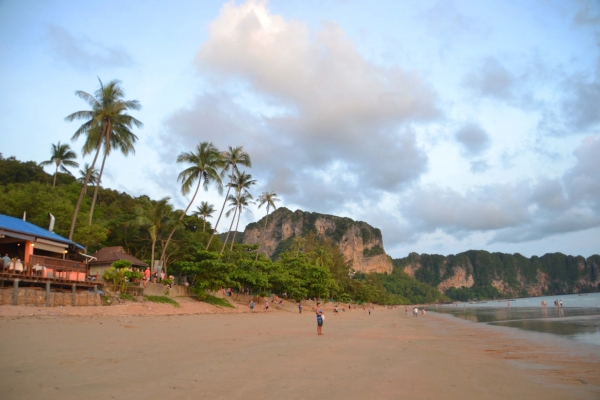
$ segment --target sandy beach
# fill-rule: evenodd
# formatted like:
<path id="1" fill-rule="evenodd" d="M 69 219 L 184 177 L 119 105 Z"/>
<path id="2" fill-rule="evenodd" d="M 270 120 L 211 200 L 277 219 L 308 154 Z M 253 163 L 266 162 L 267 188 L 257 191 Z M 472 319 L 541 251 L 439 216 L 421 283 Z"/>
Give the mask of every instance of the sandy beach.
<path id="1" fill-rule="evenodd" d="M 404 315 L 404 308 L 387 309 L 378 306 L 370 316 L 361 310 L 334 315 L 327 306 L 323 336 L 317 336 L 315 316 L 306 306 L 302 315 L 280 310 L 250 313 L 244 305 L 233 311 L 196 302 L 182 302 L 182 308 L 150 303 L 106 307 L 50 308 L 0 306 L 0 389 L 2 399 L 143 399 L 165 398 L 326 399 L 600 399 L 600 356 L 574 344 L 565 347 L 566 341 L 538 340 L 539 336 L 520 333 L 514 329 L 477 324 L 433 313 L 416 318 Z"/>

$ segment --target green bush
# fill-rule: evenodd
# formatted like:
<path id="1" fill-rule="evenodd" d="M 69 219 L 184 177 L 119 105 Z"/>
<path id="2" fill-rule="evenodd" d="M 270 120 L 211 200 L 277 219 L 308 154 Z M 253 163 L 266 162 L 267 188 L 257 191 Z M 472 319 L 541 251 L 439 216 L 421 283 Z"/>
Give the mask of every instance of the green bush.
<path id="1" fill-rule="evenodd" d="M 172 299 L 168 297 L 164 296 L 151 296 L 147 295 L 149 296 L 144 296 L 144 300 L 156 303 L 166 304 L 170 304 L 177 308 L 181 307 L 179 303 Z"/>
<path id="2" fill-rule="evenodd" d="M 117 260 L 111 264 L 111 267 L 113 267 L 117 269 L 127 268 L 131 267 L 132 263 L 131 261 L 125 260 Z"/>
<path id="3" fill-rule="evenodd" d="M 202 300 L 200 301 L 217 306 L 231 308 L 235 308 L 232 304 L 227 301 L 227 300 L 210 295 L 206 294 Z"/>

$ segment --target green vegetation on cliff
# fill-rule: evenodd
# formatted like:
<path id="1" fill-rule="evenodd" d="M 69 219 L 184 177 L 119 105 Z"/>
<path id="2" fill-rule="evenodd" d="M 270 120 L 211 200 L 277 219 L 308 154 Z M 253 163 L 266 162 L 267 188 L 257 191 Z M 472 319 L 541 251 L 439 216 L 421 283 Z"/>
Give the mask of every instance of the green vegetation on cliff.
<path id="1" fill-rule="evenodd" d="M 301 236 L 305 237 L 310 234 L 317 234 L 316 222 L 320 219 L 325 219 L 333 222 L 335 228 L 325 231 L 326 236 L 339 243 L 343 237 L 354 225 L 360 230 L 364 245 L 373 240 L 382 240 L 382 235 L 380 230 L 371 226 L 363 221 L 355 221 L 349 218 L 298 210 L 293 212 L 285 207 L 280 207 L 270 215 L 270 221 L 275 221 L 275 233 L 281 236 L 282 226 L 287 220 L 292 223 L 301 225 Z M 264 225 L 264 217 L 258 221 L 251 223 L 246 226 L 246 232 L 256 229 L 261 230 Z M 278 241 L 282 241 L 282 236 L 273 238 Z M 283 251 L 275 252 L 279 254 Z"/>
<path id="2" fill-rule="evenodd" d="M 540 257 L 535 256 L 527 258 L 519 254 L 492 253 L 481 250 L 471 250 L 455 255 L 447 256 L 411 253 L 408 257 L 393 260 L 394 268 L 403 270 L 410 265 L 415 271 L 415 279 L 433 286 L 437 286 L 444 281 L 454 276 L 460 267 L 473 279 L 473 287 L 449 288 L 445 293 L 454 300 L 487 299 L 526 296 L 534 294 L 540 295 L 545 294 L 549 295 L 600 291 L 599 273 L 600 255 L 594 255 L 586 259 L 580 256 L 569 256 L 559 253 L 550 253 Z"/>

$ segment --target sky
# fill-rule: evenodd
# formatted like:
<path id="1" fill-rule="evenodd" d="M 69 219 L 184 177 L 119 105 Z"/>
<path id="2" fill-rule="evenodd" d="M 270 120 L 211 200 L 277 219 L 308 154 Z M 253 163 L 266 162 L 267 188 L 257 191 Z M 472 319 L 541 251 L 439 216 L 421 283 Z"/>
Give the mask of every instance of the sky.
<path id="1" fill-rule="evenodd" d="M 38 162 L 49 159 L 51 144 L 68 143 L 78 152 L 80 165 L 92 159 L 80 157 L 83 141 L 70 140 L 81 123 L 64 121 L 67 115 L 90 107 L 74 93 L 78 90 L 93 94 L 102 82 L 120 79 L 127 100 L 138 100 L 143 108 L 129 113 L 145 125 L 133 132 L 138 136 L 135 155 L 109 155 L 102 186 L 155 199 L 169 196 L 173 205 L 183 210 L 192 197 L 182 195 L 177 175 L 188 166 L 175 162 L 178 154 L 193 150 L 201 141 L 209 141 L 222 150 L 240 145 L 251 155 L 254 197 L 273 190 L 286 208 L 343 216 L 366 222 L 382 230 L 386 252 L 396 259 L 411 252 L 449 255 L 472 249 L 534 255 L 557 252 L 588 257 L 600 250 L 600 0 L 562 0 L 316 1 L 138 1 L 0 0 L 0 154 Z M 199 195 L 191 209 L 206 200 L 220 210 L 224 198 L 212 189 Z M 240 228 L 265 216 L 265 208 L 253 207 L 251 213 L 243 214 Z M 217 229 L 223 231 L 230 225 L 226 219 Z"/>

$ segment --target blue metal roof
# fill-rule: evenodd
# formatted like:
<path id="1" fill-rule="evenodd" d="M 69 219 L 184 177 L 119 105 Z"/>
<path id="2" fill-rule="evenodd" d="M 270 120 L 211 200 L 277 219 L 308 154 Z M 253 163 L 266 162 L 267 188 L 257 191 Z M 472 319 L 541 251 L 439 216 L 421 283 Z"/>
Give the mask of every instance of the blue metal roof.
<path id="1" fill-rule="evenodd" d="M 7 231 L 3 233 L 8 236 L 11 236 L 11 232 L 28 236 L 50 240 L 66 244 L 73 245 L 83 250 L 84 247 L 57 234 L 49 231 L 31 223 L 24 221 L 21 219 L 1 214 L 0 215 L 0 231 Z"/>

